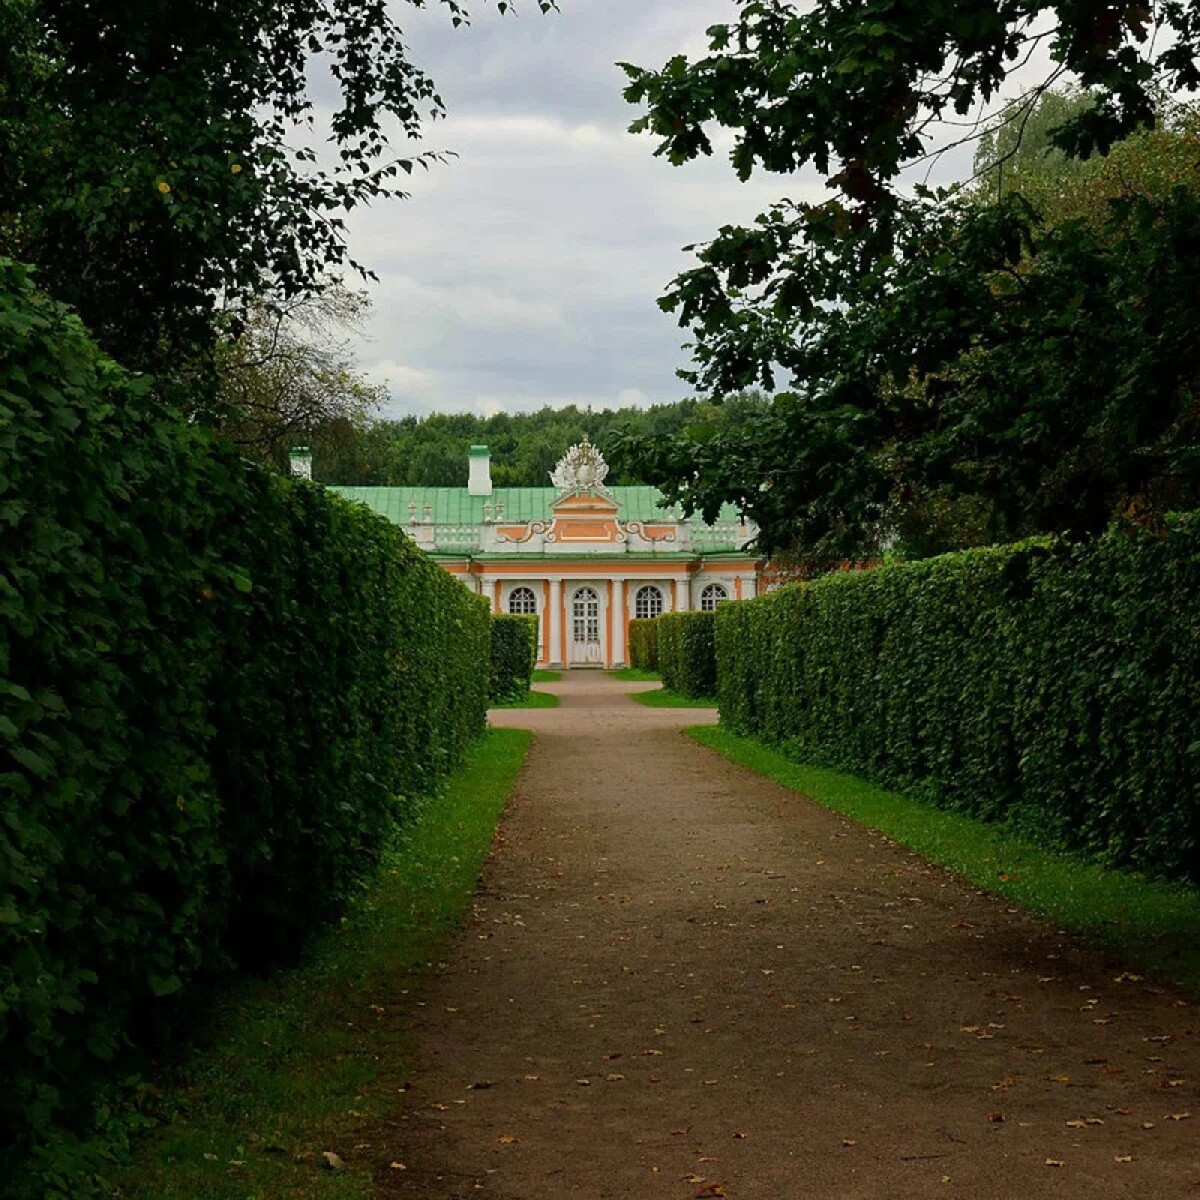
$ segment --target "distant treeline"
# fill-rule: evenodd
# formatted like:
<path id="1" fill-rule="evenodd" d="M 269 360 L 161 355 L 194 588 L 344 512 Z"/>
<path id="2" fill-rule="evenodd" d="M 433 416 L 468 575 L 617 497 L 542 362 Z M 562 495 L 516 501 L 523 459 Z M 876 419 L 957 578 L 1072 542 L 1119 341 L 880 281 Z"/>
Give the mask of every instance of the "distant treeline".
<path id="1" fill-rule="evenodd" d="M 768 402 L 760 393 L 731 397 L 719 405 L 691 399 L 644 408 L 585 410 L 572 406 L 488 417 L 465 414 L 438 414 L 355 426 L 349 422 L 334 423 L 314 441 L 314 475 L 320 482 L 354 486 L 466 486 L 468 449 L 474 443 L 490 447 L 493 485 L 500 487 L 549 486 L 549 475 L 568 447 L 586 437 L 603 452 L 610 469 L 607 483 L 624 485 L 649 483 L 639 470 L 632 448 L 623 439 L 669 439 L 687 431 L 741 424 L 760 412 Z"/>

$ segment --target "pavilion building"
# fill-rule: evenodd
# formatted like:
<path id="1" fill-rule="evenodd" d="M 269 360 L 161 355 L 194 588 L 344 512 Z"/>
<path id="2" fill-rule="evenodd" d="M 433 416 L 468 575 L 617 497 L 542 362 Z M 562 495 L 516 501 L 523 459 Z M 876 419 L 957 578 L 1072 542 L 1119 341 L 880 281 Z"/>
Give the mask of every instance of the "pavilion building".
<path id="1" fill-rule="evenodd" d="M 496 613 L 533 614 L 539 616 L 540 667 L 613 667 L 627 664 L 629 619 L 653 617 L 669 611 L 711 610 L 724 600 L 754 597 L 760 585 L 760 558 L 749 548 L 758 530 L 727 505 L 713 524 L 684 516 L 652 486 L 605 486 L 607 467 L 600 452 L 586 441 L 570 449 L 551 474 L 552 486 L 541 488 L 492 488 L 488 447 L 471 447 L 467 488 L 377 487 L 334 487 L 340 494 L 363 503 L 402 527 L 417 545 L 473 590 L 487 597 Z M 298 451 L 292 468 L 302 474 L 310 465 Z"/>

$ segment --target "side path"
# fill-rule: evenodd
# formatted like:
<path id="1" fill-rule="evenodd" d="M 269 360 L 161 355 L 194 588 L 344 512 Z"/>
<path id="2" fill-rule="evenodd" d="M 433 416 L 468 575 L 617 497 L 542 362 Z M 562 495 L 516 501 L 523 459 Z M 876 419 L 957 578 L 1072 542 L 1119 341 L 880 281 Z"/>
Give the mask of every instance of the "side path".
<path id="1" fill-rule="evenodd" d="M 416 1008 L 414 1075 L 386 1129 L 372 1130 L 378 1197 L 523 1199 L 729 1196 L 733 1200 L 885 1200 L 889 1198 L 1200 1197 L 1200 1011 L 1186 997 L 1140 979 L 951 875 L 697 746 L 678 731 L 705 713 L 642 708 L 624 697 L 631 685 L 579 674 L 555 686 L 562 708 L 495 713 L 495 723 L 535 728 L 535 739 L 468 924 Z"/>

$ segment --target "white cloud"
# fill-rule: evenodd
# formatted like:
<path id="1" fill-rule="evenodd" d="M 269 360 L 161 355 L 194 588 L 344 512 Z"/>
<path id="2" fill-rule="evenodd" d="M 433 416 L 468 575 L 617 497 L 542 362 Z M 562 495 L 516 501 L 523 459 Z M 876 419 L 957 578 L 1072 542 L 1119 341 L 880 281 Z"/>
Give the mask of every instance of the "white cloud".
<path id="1" fill-rule="evenodd" d="M 677 169 L 653 156 L 654 140 L 625 132 L 637 112 L 620 97 L 626 78 L 614 64 L 621 59 L 656 68 L 676 53 L 703 53 L 705 27 L 736 14 L 731 0 L 567 0 L 559 14 L 541 17 L 531 0 L 522 0 L 515 20 L 480 8 L 470 29 L 451 30 L 439 5 L 418 11 L 405 2 L 395 7 L 416 61 L 433 75 L 450 115 L 429 128 L 425 145 L 454 151 L 458 157 L 406 181 L 412 196 L 352 214 L 348 226 L 352 253 L 380 277 L 368 286 L 376 308 L 357 350 L 362 367 L 392 390 L 391 412 L 518 410 L 571 402 L 594 406 L 668 401 L 685 393 L 674 371 L 687 364 L 686 335 L 655 303 L 672 279 L 695 262 L 681 247 L 710 239 L 724 223 L 747 223 L 782 195 L 815 200 L 824 195 L 822 182 L 812 171 L 785 179 L 760 173 L 740 184 L 728 164 L 729 135 L 719 138 L 714 156 Z"/>

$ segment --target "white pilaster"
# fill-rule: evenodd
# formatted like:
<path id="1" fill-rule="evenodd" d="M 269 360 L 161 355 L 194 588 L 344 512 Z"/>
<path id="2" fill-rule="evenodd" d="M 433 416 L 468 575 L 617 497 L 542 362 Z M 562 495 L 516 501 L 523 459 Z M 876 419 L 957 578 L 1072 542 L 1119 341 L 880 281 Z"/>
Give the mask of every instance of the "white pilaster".
<path id="1" fill-rule="evenodd" d="M 752 599 L 756 597 L 757 593 L 757 581 L 756 576 L 751 575 L 743 578 L 742 585 L 742 595 L 743 599 Z"/>
<path id="2" fill-rule="evenodd" d="M 624 643 L 625 625 L 624 580 L 616 577 L 612 582 L 612 627 L 613 631 L 611 653 L 611 661 L 613 666 L 622 666 L 625 661 L 625 650 Z"/>
<path id="3" fill-rule="evenodd" d="M 689 580 L 685 577 L 675 580 L 675 611 L 679 612 L 688 611 L 691 607 L 689 601 Z"/>
<path id="4" fill-rule="evenodd" d="M 562 603 L 562 578 L 554 578 L 550 580 L 549 621 L 550 645 L 548 658 L 550 665 L 566 665 L 561 663 L 561 625 Z"/>

